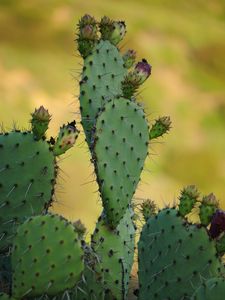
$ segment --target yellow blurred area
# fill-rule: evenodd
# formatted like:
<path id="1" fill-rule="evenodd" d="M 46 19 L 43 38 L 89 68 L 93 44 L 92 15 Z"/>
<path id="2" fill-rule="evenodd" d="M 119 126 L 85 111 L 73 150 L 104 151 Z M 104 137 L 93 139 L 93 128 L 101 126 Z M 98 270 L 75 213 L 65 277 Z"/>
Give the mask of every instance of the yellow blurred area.
<path id="1" fill-rule="evenodd" d="M 75 42 L 76 22 L 86 12 L 98 18 L 105 15 L 115 19 L 126 20 L 128 34 L 120 46 L 122 52 L 129 48 L 137 50 L 139 59 L 145 57 L 153 66 L 152 75 L 142 88 L 138 100 L 144 105 L 150 124 L 160 115 L 170 115 L 173 122 L 173 127 L 169 135 L 164 138 L 152 143 L 143 174 L 135 196 L 138 203 L 144 198 L 150 198 L 156 201 L 160 206 L 175 201 L 183 185 L 196 184 L 204 194 L 214 192 L 225 208 L 225 95 L 224 91 L 225 71 L 225 2 L 221 0 L 193 0 L 187 1 L 179 0 L 137 0 L 110 0 L 106 1 L 98 0 L 89 1 L 73 0 L 40 0 L 26 1 L 0 0 L 0 121 L 8 131 L 16 121 L 20 128 L 27 128 L 31 112 L 40 105 L 44 105 L 53 116 L 48 135 L 56 136 L 59 127 L 62 123 L 75 119 L 79 122 L 78 86 L 79 76 L 82 66 L 82 61 L 78 55 Z M 77 145 L 59 160 L 61 171 L 59 176 L 54 210 L 63 214 L 71 220 L 82 218 L 90 233 L 101 210 L 101 203 L 87 147 L 82 133 L 79 138 Z"/>

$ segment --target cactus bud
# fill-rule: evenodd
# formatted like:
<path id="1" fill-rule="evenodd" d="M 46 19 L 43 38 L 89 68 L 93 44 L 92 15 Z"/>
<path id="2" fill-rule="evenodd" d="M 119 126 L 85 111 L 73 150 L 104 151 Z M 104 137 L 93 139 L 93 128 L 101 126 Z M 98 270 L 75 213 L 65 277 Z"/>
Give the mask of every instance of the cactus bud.
<path id="1" fill-rule="evenodd" d="M 146 59 L 143 59 L 140 63 L 139 61 L 135 67 L 134 73 L 137 77 L 140 84 L 142 84 L 151 74 L 151 70 L 152 68 L 150 64 L 149 65 Z"/>
<path id="2" fill-rule="evenodd" d="M 124 37 L 126 33 L 126 26 L 124 21 L 114 21 L 105 16 L 105 17 L 102 18 L 100 23 L 99 26 L 101 34 L 103 40 L 109 40 L 113 45 L 117 45 Z"/>
<path id="3" fill-rule="evenodd" d="M 32 117 L 31 122 L 32 126 L 32 130 L 36 139 L 38 140 L 42 138 L 45 134 L 48 128 L 48 125 L 51 119 L 51 115 L 49 113 L 47 109 L 46 109 L 42 106 L 41 106 L 37 109 L 35 109 L 34 113 L 31 114 Z"/>
<path id="4" fill-rule="evenodd" d="M 97 31 L 96 27 L 95 27 L 92 25 L 85 25 L 80 31 L 80 35 L 81 39 L 94 40 L 98 39 L 97 38 Z"/>
<path id="5" fill-rule="evenodd" d="M 147 220 L 151 217 L 155 216 L 156 214 L 157 208 L 155 204 L 152 200 L 148 199 L 142 203 L 141 206 L 141 211 L 144 218 L 147 223 Z"/>
<path id="6" fill-rule="evenodd" d="M 151 68 L 152 68 L 150 64 L 148 64 L 147 60 L 143 59 L 142 61 L 137 63 L 134 70 L 128 73 L 127 75 L 122 83 L 122 88 L 123 96 L 126 98 L 130 99 L 134 94 L 142 83 L 151 75 Z"/>
<path id="7" fill-rule="evenodd" d="M 197 201 L 198 201 L 199 193 L 196 186 L 194 185 L 190 185 L 186 187 L 181 191 L 179 199 L 180 200 L 179 207 L 179 211 L 180 215 L 184 217 L 185 216 L 190 213 L 194 206 Z"/>
<path id="8" fill-rule="evenodd" d="M 171 121 L 169 116 L 166 116 L 158 118 L 152 126 L 150 130 L 149 135 L 150 140 L 155 139 L 161 136 L 162 136 L 170 130 L 171 126 Z"/>
<path id="9" fill-rule="evenodd" d="M 129 68 L 133 67 L 133 66 L 135 62 L 136 56 L 136 52 L 134 50 L 130 50 L 130 49 L 123 55 L 123 59 L 125 68 L 129 69 Z"/>
<path id="10" fill-rule="evenodd" d="M 207 226 L 210 222 L 212 218 L 213 215 L 217 209 L 219 205 L 218 201 L 213 193 L 203 197 L 202 202 L 200 206 L 200 211 L 199 215 L 201 222 L 202 225 Z"/>
<path id="11" fill-rule="evenodd" d="M 91 16 L 87 14 L 85 14 L 80 20 L 78 24 L 78 28 L 81 29 L 85 27 L 87 25 L 93 25 L 93 26 L 97 24 L 97 23 L 94 17 Z"/>
<path id="12" fill-rule="evenodd" d="M 74 222 L 73 225 L 75 229 L 78 234 L 78 236 L 81 240 L 83 238 L 86 232 L 86 228 L 82 222 L 80 221 L 82 220 L 78 220 Z"/>
<path id="13" fill-rule="evenodd" d="M 98 39 L 97 30 L 98 32 L 97 24 L 96 20 L 92 17 L 91 16 L 87 14 L 83 16 L 79 22 L 78 27 L 79 30 L 78 35 L 77 41 L 78 45 L 78 49 L 80 53 L 84 58 L 88 56 L 92 51 Z"/>
<path id="14" fill-rule="evenodd" d="M 59 135 L 53 148 L 53 152 L 55 156 L 56 156 L 60 155 L 64 153 L 74 145 L 78 136 L 79 131 L 77 129 L 75 125 L 75 121 L 72 122 L 67 124 L 68 125 L 63 125 L 60 129 Z"/>
<path id="15" fill-rule="evenodd" d="M 209 231 L 209 235 L 214 239 L 214 238 L 218 238 L 221 233 L 225 231 L 225 211 L 217 209 L 216 211 L 212 217 L 211 223 Z"/>

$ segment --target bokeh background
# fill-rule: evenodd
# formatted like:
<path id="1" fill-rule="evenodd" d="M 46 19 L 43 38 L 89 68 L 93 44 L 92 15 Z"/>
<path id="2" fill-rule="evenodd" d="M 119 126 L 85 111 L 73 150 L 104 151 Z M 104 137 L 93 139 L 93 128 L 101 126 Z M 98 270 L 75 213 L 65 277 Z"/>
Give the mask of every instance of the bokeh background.
<path id="1" fill-rule="evenodd" d="M 10 129 L 15 121 L 22 128 L 27 128 L 31 112 L 40 105 L 47 107 L 53 116 L 48 135 L 55 136 L 61 123 L 74 119 L 79 120 L 79 113 L 77 97 L 79 93 L 78 83 L 82 62 L 76 50 L 75 37 L 76 23 L 82 14 L 87 13 L 100 18 L 103 14 L 116 19 L 126 19 L 128 33 L 121 45 L 122 51 L 132 47 L 138 51 L 139 59 L 146 57 L 153 66 L 152 76 L 141 89 L 139 100 L 145 107 L 150 124 L 158 115 L 170 115 L 173 122 L 173 127 L 169 135 L 151 145 L 150 156 L 147 160 L 141 182 L 135 196 L 137 202 L 144 198 L 152 198 L 160 205 L 173 201 L 177 196 L 181 187 L 185 185 L 195 183 L 204 194 L 214 191 L 225 208 L 225 33 L 225 0 L 118 0 L 95 0 L 91 1 L 77 0 L 0 0 L 0 122 L 4 124 L 5 129 Z M 60 159 L 61 169 L 54 210 L 62 213 L 71 220 L 81 218 L 87 227 L 91 231 L 101 210 L 101 206 L 89 153 L 84 141 L 84 135 L 81 134 L 76 146 Z"/>

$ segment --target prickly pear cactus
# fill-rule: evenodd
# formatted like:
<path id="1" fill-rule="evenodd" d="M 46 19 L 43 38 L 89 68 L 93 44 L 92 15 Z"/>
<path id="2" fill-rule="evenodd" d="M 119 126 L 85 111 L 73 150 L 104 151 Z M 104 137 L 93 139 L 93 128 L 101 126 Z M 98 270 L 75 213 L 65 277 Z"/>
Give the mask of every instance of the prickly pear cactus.
<path id="1" fill-rule="evenodd" d="M 210 279 L 203 283 L 199 289 L 195 292 L 193 298 L 192 296 L 191 300 L 223 300 L 225 296 L 225 279 L 220 277 L 218 278 L 214 278 Z"/>
<path id="2" fill-rule="evenodd" d="M 45 114 L 45 119 L 49 116 L 48 112 L 42 106 L 32 114 L 32 125 L 33 131 L 27 131 L 21 132 L 17 130 L 0 134 L 0 226 L 0 251 L 6 251 L 10 245 L 14 236 L 18 224 L 24 221 L 26 217 L 39 214 L 45 211 L 51 205 L 52 197 L 56 180 L 57 171 L 56 156 L 63 153 L 73 145 L 77 136 L 77 132 L 75 124 L 64 125 L 64 129 L 71 130 L 70 134 L 67 134 L 67 142 L 60 147 L 58 145 L 61 139 L 60 135 L 55 146 L 45 140 L 46 119 L 43 121 Z M 70 138 L 68 144 L 68 135 Z M 44 126 L 40 125 L 44 122 Z"/>
<path id="3" fill-rule="evenodd" d="M 154 217 L 150 218 L 144 226 L 138 246 L 139 258 L 139 272 L 138 272 L 140 287 L 139 300 L 156 299 L 171 299 L 176 300 L 185 299 L 192 296 L 194 290 L 198 288 L 202 282 L 202 278 L 212 278 L 224 273 L 224 268 L 217 254 L 215 242 L 209 238 L 208 234 L 205 228 L 189 224 L 179 216 L 177 209 L 163 209 Z"/>
<path id="4" fill-rule="evenodd" d="M 67 289 L 73 288 L 80 278 L 83 268 L 83 253 L 77 233 L 74 229 L 73 225 L 63 218 L 56 215 L 48 215 L 31 217 L 18 227 L 17 234 L 14 240 L 12 255 L 12 264 L 13 276 L 12 295 L 17 298 L 40 296 L 44 294 L 51 295 L 55 295 Z"/>
<path id="5" fill-rule="evenodd" d="M 111 299 L 124 300 L 127 296 L 129 280 L 134 254 L 134 238 L 135 230 L 132 219 L 133 213 L 130 207 L 148 152 L 149 140 L 161 136 L 169 130 L 171 122 L 168 117 L 160 118 L 150 131 L 143 108 L 136 101 L 137 90 L 151 74 L 151 67 L 144 58 L 135 65 L 136 54 L 135 50 L 129 50 L 122 54 L 118 47 L 118 43 L 122 41 L 126 32 L 125 22 L 111 20 L 107 17 L 103 17 L 99 23 L 90 15 L 84 15 L 79 22 L 77 38 L 78 49 L 84 60 L 82 75 L 80 82 L 80 108 L 82 119 L 82 123 L 94 165 L 103 205 L 103 213 L 98 222 L 91 241 L 91 247 L 99 259 L 98 270 L 89 267 L 84 275 L 87 285 L 83 284 L 80 290 L 84 290 L 83 299 L 90 297 L 102 298 L 102 294 L 98 292 L 97 285 L 101 282 L 104 293 L 104 299 Z M 91 268 L 93 276 L 89 276 Z M 96 278 L 100 279 L 97 284 Z"/>
<path id="6" fill-rule="evenodd" d="M 104 107 L 103 111 L 99 116 L 96 123 L 94 137 L 95 143 L 93 148 L 96 172 L 102 198 L 103 204 L 109 225 L 115 228 L 125 213 L 130 203 L 139 181 L 140 177 L 148 151 L 148 125 L 142 108 L 135 103 L 123 98 L 119 98 L 108 102 Z"/>

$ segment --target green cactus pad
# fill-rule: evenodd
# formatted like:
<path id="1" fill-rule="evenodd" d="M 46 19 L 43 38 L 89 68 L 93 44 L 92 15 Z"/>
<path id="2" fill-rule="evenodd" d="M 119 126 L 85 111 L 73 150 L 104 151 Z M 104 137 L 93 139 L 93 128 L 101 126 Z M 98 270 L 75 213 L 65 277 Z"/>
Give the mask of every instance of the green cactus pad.
<path id="1" fill-rule="evenodd" d="M 224 300 L 225 296 L 225 279 L 223 278 L 213 278 L 208 280 L 197 290 L 197 291 L 191 299 L 192 300 Z"/>
<path id="2" fill-rule="evenodd" d="M 88 144 L 90 145 L 92 129 L 94 125 L 97 114 L 108 100 L 114 98 L 118 95 L 121 95 L 121 83 L 127 71 L 124 66 L 124 62 L 122 57 L 117 48 L 108 41 L 100 41 L 94 48 L 91 55 L 90 55 L 84 60 L 84 64 L 82 78 L 80 82 L 80 107 L 82 118 L 82 124 L 84 128 Z"/>
<path id="3" fill-rule="evenodd" d="M 139 279 L 140 287 L 139 300 L 160 299 L 171 299 L 176 300 L 185 299 L 192 296 L 193 292 L 201 285 L 203 278 L 207 279 L 213 277 L 219 276 L 220 273 L 224 272 L 224 268 L 217 256 L 216 249 L 214 241 L 210 240 L 205 228 L 189 224 L 183 220 L 175 209 L 165 209 L 153 218 L 150 218 L 144 227 L 141 236 L 138 247 L 139 257 Z"/>
<path id="4" fill-rule="evenodd" d="M 131 214 L 131 210 L 127 209 L 126 213 L 115 230 L 110 230 L 105 223 L 105 216 L 100 217 L 99 222 L 97 223 L 95 231 L 92 237 L 92 246 L 95 252 L 98 256 L 101 262 L 102 275 L 104 279 L 104 287 L 106 295 L 106 299 L 110 300 L 113 299 L 121 300 L 125 299 L 128 292 L 129 278 L 131 270 L 133 264 L 134 250 L 134 246 L 135 230 Z"/>
<path id="5" fill-rule="evenodd" d="M 114 228 L 116 227 L 126 211 L 133 196 L 140 178 L 140 176 L 148 151 L 148 125 L 144 115 L 143 109 L 136 103 L 122 98 L 109 101 L 102 112 L 97 119 L 94 137 L 95 140 L 93 157 L 95 162 L 95 168 L 105 211 L 109 225 Z"/>
<path id="6" fill-rule="evenodd" d="M 50 204 L 54 188 L 56 172 L 55 162 L 55 158 L 49 147 L 48 143 L 42 140 L 36 141 L 32 133 L 28 132 L 19 132 L 16 131 L 0 135 L 0 250 L 2 251 L 8 247 L 11 244 L 17 225 L 24 220 L 25 217 L 42 213 Z"/>
<path id="7" fill-rule="evenodd" d="M 76 232 L 73 225 L 60 216 L 54 215 L 46 215 L 44 216 L 36 216 L 26 220 L 23 224 L 18 227 L 17 234 L 14 240 L 12 256 L 13 281 L 12 290 L 13 297 L 18 298 L 40 296 L 44 294 L 51 295 L 55 295 L 67 289 L 73 288 L 80 278 L 83 268 L 83 252 Z"/>

